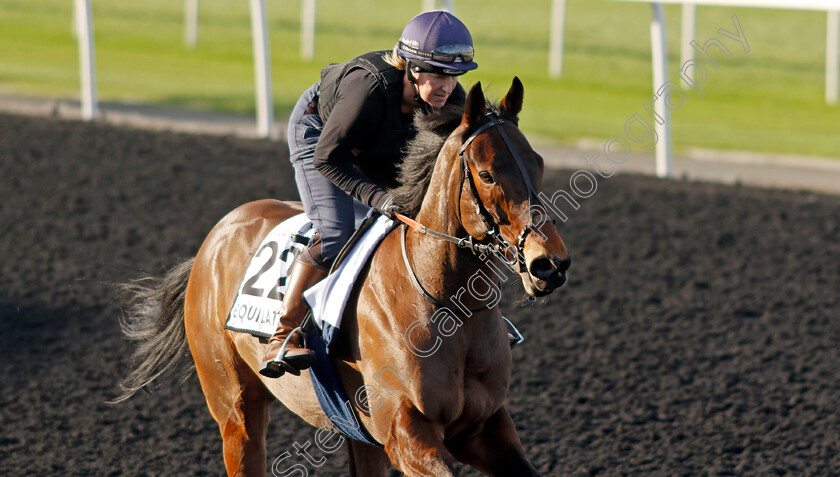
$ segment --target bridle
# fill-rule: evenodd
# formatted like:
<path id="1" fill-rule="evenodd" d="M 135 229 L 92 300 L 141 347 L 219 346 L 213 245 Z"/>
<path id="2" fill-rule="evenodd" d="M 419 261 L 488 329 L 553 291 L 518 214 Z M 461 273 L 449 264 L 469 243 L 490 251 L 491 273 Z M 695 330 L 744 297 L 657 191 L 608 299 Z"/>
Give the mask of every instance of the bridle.
<path id="1" fill-rule="evenodd" d="M 461 159 L 461 177 L 459 182 L 466 180 L 477 213 L 482 219 L 488 231 L 487 236 L 496 242 L 496 255 L 515 272 L 522 273 L 528 272 L 525 262 L 524 247 L 526 238 L 535 228 L 532 212 L 535 198 L 537 203 L 543 210 L 547 210 L 538 193 L 528 173 L 523 160 L 502 125 L 506 122 L 510 122 L 517 126 L 517 120 L 506 119 L 488 110 L 484 116 L 488 121 L 479 127 L 464 141 L 459 150 L 459 155 Z M 489 129 L 496 126 L 506 146 L 514 158 L 528 190 L 528 212 L 529 220 L 520 233 L 515 248 L 503 237 L 499 228 L 498 222 L 486 208 L 478 195 L 477 189 L 465 155 L 467 149 L 477 136 Z M 459 187 L 458 200 L 459 222 L 462 222 L 460 204 L 463 187 Z M 507 260 L 507 252 L 513 248 L 516 250 L 516 255 L 513 259 Z M 518 264 L 518 271 L 513 267 Z"/>
<path id="2" fill-rule="evenodd" d="M 532 214 L 534 199 L 543 210 L 547 210 L 531 180 L 523 161 L 502 125 L 509 122 L 516 125 L 517 120 L 504 117 L 488 110 L 483 117 L 484 122 L 463 142 L 458 151 L 461 160 L 457 206 L 459 223 L 463 224 L 460 205 L 465 181 L 471 195 L 476 212 L 485 224 L 487 230 L 485 239 L 477 240 L 471 235 L 460 238 L 430 229 L 416 221 L 397 212 L 396 217 L 404 223 L 401 233 L 403 258 L 415 288 L 428 300 L 440 305 L 439 301 L 430 295 L 420 284 L 408 260 L 405 243 L 405 232 L 407 225 L 419 232 L 437 239 L 453 243 L 460 248 L 469 248 L 474 255 L 490 255 L 498 258 L 516 273 L 527 273 L 527 266 L 525 262 L 524 247 L 526 238 L 535 228 Z M 528 210 L 529 220 L 520 233 L 515 247 L 506 240 L 501 233 L 498 222 L 484 205 L 479 196 L 465 153 L 476 137 L 488 130 L 498 126 L 498 131 L 515 160 L 528 189 L 529 206 Z M 509 250 L 515 250 L 515 257 L 509 260 L 508 255 Z M 494 307 L 497 302 L 491 305 L 483 305 L 477 309 Z"/>
<path id="3" fill-rule="evenodd" d="M 517 125 L 515 120 L 507 119 L 488 110 L 484 115 L 485 122 L 478 127 L 462 144 L 458 152 L 461 162 L 458 195 L 458 221 L 463 224 L 460 204 L 465 181 L 471 194 L 476 212 L 482 219 L 487 229 L 487 239 L 478 241 L 471 235 L 460 238 L 429 229 L 418 222 L 401 214 L 396 214 L 398 219 L 419 232 L 455 244 L 460 248 L 468 248 L 475 254 L 487 254 L 495 256 L 517 273 L 527 272 L 524 256 L 525 239 L 536 227 L 531 213 L 535 201 L 543 210 L 547 210 L 531 180 L 523 161 L 502 125 L 509 122 Z M 496 126 L 502 138 L 515 161 L 528 189 L 529 201 L 529 221 L 520 232 L 516 246 L 511 245 L 502 235 L 497 221 L 484 205 L 479 196 L 465 153 L 477 136 Z M 508 260 L 507 251 L 516 250 L 516 256 Z"/>

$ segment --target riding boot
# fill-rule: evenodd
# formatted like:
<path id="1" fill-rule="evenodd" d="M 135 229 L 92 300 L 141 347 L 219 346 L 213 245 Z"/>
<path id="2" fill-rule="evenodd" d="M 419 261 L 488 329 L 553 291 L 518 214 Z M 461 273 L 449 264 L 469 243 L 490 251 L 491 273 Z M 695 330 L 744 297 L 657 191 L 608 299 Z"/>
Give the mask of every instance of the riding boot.
<path id="1" fill-rule="evenodd" d="M 315 355 L 312 350 L 301 347 L 301 332 L 299 328 L 308 308 L 303 298 L 303 292 L 320 281 L 327 276 L 327 271 L 300 261 L 296 261 L 289 278 L 285 295 L 282 302 L 277 330 L 271 337 L 259 372 L 264 376 L 274 378 L 282 376 L 286 371 L 296 375 L 300 375 L 300 370 L 308 368 L 314 363 Z"/>

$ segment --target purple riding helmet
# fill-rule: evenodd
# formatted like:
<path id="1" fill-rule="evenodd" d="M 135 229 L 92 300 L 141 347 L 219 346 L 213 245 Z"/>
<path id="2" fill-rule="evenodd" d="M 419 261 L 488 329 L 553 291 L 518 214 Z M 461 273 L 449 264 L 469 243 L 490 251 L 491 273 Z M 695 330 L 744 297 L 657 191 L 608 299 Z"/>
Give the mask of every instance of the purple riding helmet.
<path id="1" fill-rule="evenodd" d="M 474 53 L 472 37 L 466 26 L 457 18 L 449 12 L 437 10 L 422 13 L 416 16 L 408 23 L 403 31 L 397 47 L 398 54 L 407 60 L 409 69 L 416 72 L 420 71 L 452 75 L 460 75 L 477 68 L 477 63 L 473 61 Z"/>

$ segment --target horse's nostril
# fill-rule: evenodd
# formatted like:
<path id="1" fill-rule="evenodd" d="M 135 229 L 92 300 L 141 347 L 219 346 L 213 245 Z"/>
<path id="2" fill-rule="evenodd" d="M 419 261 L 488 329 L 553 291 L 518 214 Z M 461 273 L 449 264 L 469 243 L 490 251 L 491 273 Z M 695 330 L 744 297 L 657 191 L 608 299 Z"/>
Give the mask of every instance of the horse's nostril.
<path id="1" fill-rule="evenodd" d="M 550 258 L 539 258 L 532 262 L 529 267 L 529 272 L 534 276 L 542 280 L 546 280 L 555 274 L 556 267 Z"/>
<path id="2" fill-rule="evenodd" d="M 557 269 L 558 273 L 565 273 L 570 267 L 571 263 L 571 259 L 570 255 L 567 254 L 566 258 L 565 258 L 557 263 Z"/>

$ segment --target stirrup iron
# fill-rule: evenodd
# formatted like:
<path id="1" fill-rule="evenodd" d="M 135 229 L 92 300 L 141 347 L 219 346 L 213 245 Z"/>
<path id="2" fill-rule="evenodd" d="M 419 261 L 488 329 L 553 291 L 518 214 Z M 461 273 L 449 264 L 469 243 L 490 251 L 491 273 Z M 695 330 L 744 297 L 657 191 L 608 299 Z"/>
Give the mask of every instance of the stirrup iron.
<path id="1" fill-rule="evenodd" d="M 286 349 L 288 342 L 294 335 L 299 334 L 301 341 L 301 348 L 306 348 L 305 334 L 301 325 L 291 331 L 284 340 L 279 351 L 274 357 L 261 363 L 260 374 L 267 377 L 274 378 L 278 378 L 287 373 L 300 377 L 301 371 L 285 361 Z"/>

